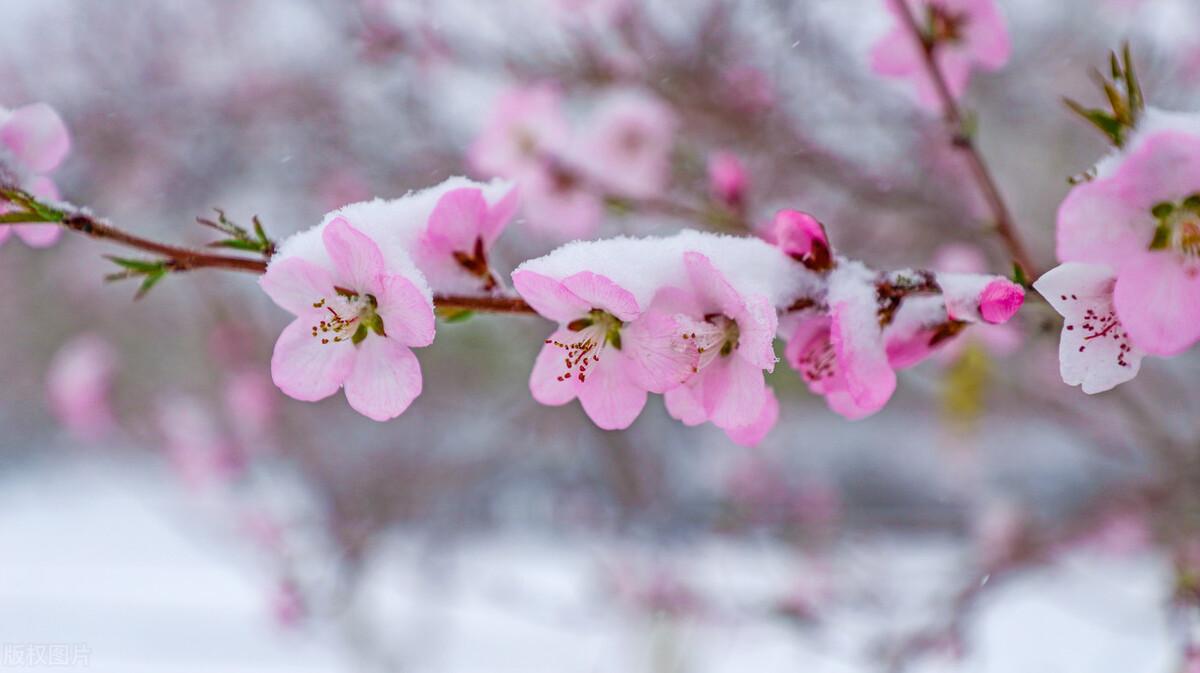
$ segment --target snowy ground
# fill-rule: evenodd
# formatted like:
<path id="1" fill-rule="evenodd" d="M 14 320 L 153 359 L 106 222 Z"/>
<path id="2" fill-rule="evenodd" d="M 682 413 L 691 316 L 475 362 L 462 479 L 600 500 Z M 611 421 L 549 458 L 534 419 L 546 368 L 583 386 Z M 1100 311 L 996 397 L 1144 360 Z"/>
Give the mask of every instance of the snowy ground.
<path id="1" fill-rule="evenodd" d="M 362 671 L 365 662 L 350 653 L 367 642 L 398 670 L 446 673 L 687 671 L 692 673 L 879 670 L 866 645 L 887 628 L 936 614 L 928 606 L 957 583 L 954 545 L 942 540 L 861 541 L 846 545 L 824 569 L 767 542 L 752 546 L 715 542 L 653 551 L 599 540 L 549 540 L 501 533 L 434 547 L 412 536 L 396 536 L 367 571 L 358 603 L 340 622 L 284 631 L 270 621 L 265 603 L 268 575 L 236 540 L 209 533 L 171 481 L 156 471 L 91 462 L 14 472 L 0 486 L 0 644 L 0 670 L 40 670 L 51 666 L 28 659 L 41 647 L 66 645 L 79 660 L 58 670 L 170 673 L 188 671 Z M 1165 615 L 1167 567 L 1156 557 L 1102 558 L 1078 553 L 1053 566 L 998 586 L 968 630 L 972 647 L 965 661 L 926 659 L 917 670 L 1022 673 L 1166 673 L 1175 663 Z M 676 618 L 639 614 L 611 579 L 662 567 L 704 598 L 695 615 Z M 805 626 L 770 609 L 788 592 L 828 603 L 821 625 Z"/>

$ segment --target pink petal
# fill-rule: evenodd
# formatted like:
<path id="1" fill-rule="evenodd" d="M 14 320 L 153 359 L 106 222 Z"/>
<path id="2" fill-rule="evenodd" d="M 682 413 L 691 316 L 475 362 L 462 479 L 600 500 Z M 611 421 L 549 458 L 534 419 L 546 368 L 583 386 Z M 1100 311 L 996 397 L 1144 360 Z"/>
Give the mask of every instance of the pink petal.
<path id="1" fill-rule="evenodd" d="M 564 325 L 583 316 L 593 307 L 569 290 L 559 281 L 544 275 L 526 270 L 517 270 L 512 276 L 514 287 L 524 300 L 530 304 L 539 314 L 546 318 Z"/>
<path id="2" fill-rule="evenodd" d="M 877 74 L 889 77 L 904 77 L 923 68 L 921 55 L 912 36 L 903 27 L 899 25 L 881 38 L 874 46 L 871 51 L 870 58 L 871 69 Z"/>
<path id="3" fill-rule="evenodd" d="M 625 356 L 614 349 L 606 349 L 597 363 L 588 371 L 586 381 L 577 387 L 578 397 L 586 413 L 598 427 L 608 430 L 621 430 L 629 427 L 642 411 L 647 399 L 647 392 L 634 384 L 626 373 L 628 367 Z"/>
<path id="4" fill-rule="evenodd" d="M 581 300 L 590 304 L 590 308 L 603 309 L 623 321 L 632 321 L 640 315 L 641 310 L 634 295 L 605 276 L 586 271 L 582 271 L 562 280 L 562 285 Z"/>
<path id="5" fill-rule="evenodd" d="M 684 263 L 690 282 L 701 303 L 718 310 L 725 315 L 732 317 L 747 310 L 742 298 L 715 266 L 708 257 L 698 252 L 693 251 L 684 253 Z"/>
<path id="6" fill-rule="evenodd" d="M 714 424 L 724 429 L 741 427 L 752 424 L 758 418 L 765 400 L 766 388 L 762 370 L 739 356 L 730 355 L 718 357 L 697 375 L 700 379 L 700 395 L 707 415 Z"/>
<path id="7" fill-rule="evenodd" d="M 1003 324 L 1012 318 L 1023 304 L 1025 292 L 1021 286 L 1005 279 L 997 279 L 986 286 L 979 298 L 979 307 L 981 316 L 985 322 L 995 324 Z"/>
<path id="8" fill-rule="evenodd" d="M 272 378 L 276 386 L 289 396 L 302 401 L 316 401 L 332 395 L 340 388 L 354 365 L 356 350 L 349 342 L 323 344 L 311 334 L 312 325 L 319 320 L 319 315 L 314 312 L 305 317 L 299 317 L 285 328 L 276 342 L 271 362 Z"/>
<path id="9" fill-rule="evenodd" d="M 1184 264 L 1171 252 L 1147 253 L 1138 255 L 1119 270 L 1114 291 L 1114 305 L 1121 322 L 1134 344 L 1151 354 L 1167 356 L 1179 354 L 1200 340 L 1200 270 L 1194 264 Z"/>
<path id="10" fill-rule="evenodd" d="M 778 326 L 778 315 L 773 305 L 764 296 L 752 296 L 747 298 L 744 310 L 732 316 L 739 326 L 739 336 L 737 354 L 759 368 L 769 372 L 773 370 L 778 359 L 774 349 L 774 342 Z"/>
<path id="11" fill-rule="evenodd" d="M 836 352 L 839 370 L 846 383 L 846 389 L 858 408 L 872 411 L 880 409 L 888 402 L 896 387 L 896 374 L 889 365 L 876 320 L 874 310 L 862 311 L 842 303 L 835 306 L 831 313 L 830 339 Z"/>
<path id="12" fill-rule="evenodd" d="M 746 447 L 754 447 L 762 441 L 778 421 L 780 410 L 778 399 L 771 388 L 767 387 L 763 407 L 755 421 L 749 425 L 725 430 L 728 437 L 738 445 Z"/>
<path id="13" fill-rule="evenodd" d="M 259 281 L 260 286 L 269 297 L 281 308 L 290 312 L 294 315 L 306 315 L 314 310 L 313 304 L 335 296 L 334 285 L 331 274 L 325 269 L 313 263 L 298 257 L 289 257 L 272 262 Z"/>
<path id="14" fill-rule="evenodd" d="M 679 326 L 673 315 L 660 311 L 649 311 L 622 329 L 622 351 L 628 358 L 629 367 L 628 374 L 635 383 L 649 392 L 662 393 L 680 385 L 691 376 L 700 356 L 693 350 L 676 347 L 676 338 L 679 332 Z"/>
<path id="15" fill-rule="evenodd" d="M 1108 265 L 1118 269 L 1129 251 L 1147 248 L 1152 240 L 1155 223 L 1149 208 L 1124 198 L 1119 187 L 1108 180 L 1097 180 L 1074 187 L 1059 208 L 1057 219 L 1057 255 L 1063 262 L 1083 262 Z"/>
<path id="16" fill-rule="evenodd" d="M 687 426 L 694 426 L 704 423 L 709 419 L 705 411 L 696 385 L 686 384 L 667 391 L 664 395 L 665 405 L 670 416 L 680 421 Z"/>
<path id="17" fill-rule="evenodd" d="M 36 173 L 47 173 L 55 169 L 70 151 L 70 139 L 66 126 L 55 110 L 44 102 L 16 108 L 0 128 L 0 142 L 30 171 Z"/>
<path id="18" fill-rule="evenodd" d="M 422 391 L 422 377 L 418 360 L 409 347 L 392 338 L 382 338 L 372 334 L 357 346 L 358 353 L 352 370 L 345 381 L 345 393 L 350 406 L 363 415 L 377 421 L 386 421 L 401 415 Z"/>
<path id="19" fill-rule="evenodd" d="M 1011 53 L 1011 40 L 1003 18 L 992 0 L 984 0 L 975 3 L 965 28 L 965 41 L 969 46 L 974 60 L 985 69 L 996 70 L 1004 66 L 1009 60 Z"/>
<path id="20" fill-rule="evenodd" d="M 440 198 L 429 218 L 427 232 L 428 240 L 447 254 L 453 251 L 473 252 L 477 239 L 483 236 L 487 218 L 487 204 L 480 189 L 473 188 L 462 188 L 449 191 Z"/>
<path id="21" fill-rule="evenodd" d="M 520 193 L 519 188 L 514 186 L 497 202 L 489 207 L 486 218 L 485 225 L 482 232 L 486 244 L 490 246 L 500 235 L 514 216 L 520 204 Z"/>
<path id="22" fill-rule="evenodd" d="M 384 322 L 384 328 L 388 337 L 410 347 L 420 347 L 427 346 L 433 342 L 436 328 L 435 315 L 431 304 L 424 295 L 413 283 L 403 276 L 386 274 L 380 277 L 376 296 L 377 302 L 377 312 Z"/>
<path id="23" fill-rule="evenodd" d="M 13 232 L 12 229 L 13 229 L 12 225 L 0 225 L 0 244 L 6 242 L 9 237 Z M 0 206 L 0 212 L 5 212 L 4 208 Z"/>
<path id="24" fill-rule="evenodd" d="M 358 292 L 373 293 L 377 287 L 379 276 L 385 272 L 385 265 L 382 253 L 375 241 L 355 228 L 345 218 L 339 217 L 328 224 L 322 232 L 323 242 L 340 277 L 339 281 L 348 282 L 352 287 L 346 288 Z"/>
<path id="25" fill-rule="evenodd" d="M 60 226 L 52 224 L 29 224 L 27 225 L 10 225 L 14 232 L 28 245 L 35 248 L 44 248 L 53 245 L 61 236 L 63 230 Z"/>
<path id="26" fill-rule="evenodd" d="M 569 379 L 559 380 L 568 370 L 565 362 L 566 352 L 552 343 L 544 344 L 535 361 L 529 383 L 531 393 L 535 400 L 542 404 L 550 406 L 561 406 L 575 399 L 579 381 L 574 372 Z M 575 333 L 565 329 L 559 329 L 546 339 L 551 342 L 568 343 L 575 340 Z"/>

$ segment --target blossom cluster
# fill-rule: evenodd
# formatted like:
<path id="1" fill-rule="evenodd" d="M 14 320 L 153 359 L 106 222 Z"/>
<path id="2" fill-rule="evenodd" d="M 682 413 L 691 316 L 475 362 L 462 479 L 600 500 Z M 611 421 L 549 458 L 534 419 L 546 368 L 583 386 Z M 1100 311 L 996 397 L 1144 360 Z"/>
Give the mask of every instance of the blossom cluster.
<path id="1" fill-rule="evenodd" d="M 561 94 L 554 86 L 544 83 L 518 87 L 500 95 L 488 124 L 470 150 L 469 159 L 474 169 L 481 174 L 506 178 L 518 182 L 522 191 L 526 221 L 533 230 L 561 241 L 591 235 L 601 223 L 605 196 L 639 199 L 655 196 L 667 186 L 670 173 L 670 161 L 677 121 L 671 109 L 648 93 L 635 90 L 620 90 L 606 94 L 581 130 L 572 127 L 566 116 Z"/>
<path id="2" fill-rule="evenodd" d="M 786 339 L 786 360 L 833 410 L 849 418 L 862 418 L 882 408 L 896 388 L 895 370 L 911 367 L 951 340 L 969 323 L 1005 323 L 1023 303 L 1023 288 L 1004 278 L 980 274 L 909 271 L 881 273 L 834 253 L 821 223 L 803 212 L 780 211 L 763 239 L 685 230 L 673 236 L 576 241 L 516 267 L 511 276 L 513 288 L 535 312 L 556 324 L 533 365 L 529 386 L 535 400 L 555 407 L 578 399 L 588 417 L 602 429 L 625 429 L 641 414 L 650 393 L 663 394 L 668 413 L 688 426 L 710 422 L 747 446 L 761 440 L 779 417 L 779 404 L 764 378 L 776 365 L 775 339 Z M 275 303 L 297 316 L 279 337 L 272 362 L 273 379 L 284 392 L 302 401 L 323 399 L 344 387 L 350 405 L 371 419 L 386 420 L 401 414 L 421 392 L 422 378 L 412 348 L 430 345 L 435 333 L 434 294 L 467 293 L 483 296 L 503 292 L 503 282 L 489 264 L 491 245 L 517 208 L 517 194 L 507 182 L 480 184 L 456 177 L 439 186 L 390 201 L 378 200 L 350 205 L 328 214 L 321 224 L 282 243 L 261 282 Z"/>
<path id="3" fill-rule="evenodd" d="M 1081 386 L 1084 393 L 1100 393 L 1137 376 L 1144 355 L 1176 356 L 1200 341 L 1200 116 L 1146 109 L 1121 147 L 1102 160 L 1083 182 L 1074 187 L 1059 208 L 1057 226 L 1057 255 L 1062 264 L 1039 278 L 1034 286 L 1065 319 L 1060 342 L 1061 375 L 1066 383 Z"/>

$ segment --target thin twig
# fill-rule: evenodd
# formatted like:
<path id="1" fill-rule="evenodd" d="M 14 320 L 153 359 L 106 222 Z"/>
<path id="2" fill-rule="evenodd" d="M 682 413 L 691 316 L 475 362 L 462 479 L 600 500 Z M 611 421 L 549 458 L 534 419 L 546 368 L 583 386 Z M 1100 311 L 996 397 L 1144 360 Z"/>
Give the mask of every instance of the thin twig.
<path id="1" fill-rule="evenodd" d="M 936 61 L 936 42 L 924 34 L 906 3 L 897 1 L 903 22 L 919 46 L 927 72 L 933 82 L 937 94 L 942 106 L 946 123 L 951 128 L 953 145 L 965 155 L 972 174 L 994 216 L 997 232 L 1005 244 L 1014 262 L 1028 278 L 1035 278 L 1039 275 L 1017 230 L 1009 209 L 990 170 L 969 133 L 965 132 L 963 115 Z"/>

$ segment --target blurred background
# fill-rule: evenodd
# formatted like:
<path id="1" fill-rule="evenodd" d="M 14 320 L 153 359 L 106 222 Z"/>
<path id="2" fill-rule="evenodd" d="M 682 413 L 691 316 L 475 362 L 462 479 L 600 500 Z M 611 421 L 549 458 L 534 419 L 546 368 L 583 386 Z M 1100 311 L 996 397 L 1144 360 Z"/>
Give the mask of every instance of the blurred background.
<path id="1" fill-rule="evenodd" d="M 781 422 L 758 448 L 739 448 L 713 427 L 686 428 L 668 418 L 657 396 L 628 432 L 598 431 L 576 406 L 542 408 L 528 396 L 527 374 L 549 325 L 537 317 L 483 315 L 439 327 L 437 344 L 420 352 L 425 392 L 401 419 L 380 425 L 355 414 L 339 395 L 312 405 L 284 398 L 269 382 L 269 351 L 287 318 L 246 275 L 208 271 L 167 279 L 137 303 L 132 284 L 104 284 L 106 245 L 70 236 L 48 251 L 10 242 L 0 250 L 0 545 L 0 669 L 63 667 L 109 671 L 316 670 L 467 672 L 984 671 L 1175 672 L 1195 664 L 1200 576 L 1200 358 L 1148 359 L 1136 381 L 1091 398 L 1058 379 L 1056 315 L 1032 300 L 1012 325 L 968 331 L 943 355 L 902 374 L 897 396 L 881 414 L 854 424 L 834 414 L 785 366 L 769 377 L 782 402 Z M 671 232 L 686 226 L 750 232 L 783 206 L 817 214 L 841 252 L 880 268 L 969 266 L 1004 275 L 1010 268 L 940 119 L 915 105 L 906 85 L 871 73 L 867 53 L 892 24 L 882 0 L 74 0 L 0 0 L 0 105 L 50 102 L 72 129 L 73 151 L 55 177 L 65 198 L 142 235 L 199 246 L 212 237 L 193 221 L 219 208 L 242 223 L 257 215 L 276 238 L 314 225 L 327 210 L 373 196 L 394 197 L 471 171 L 465 155 L 505 90 L 540 82 L 558 86 L 572 124 L 584 127 L 605 95 L 634 91 L 665 104 L 675 121 L 669 186 L 652 202 L 609 201 L 597 235 Z M 1003 71 L 975 75 L 963 103 L 978 116 L 978 139 L 1040 267 L 1052 264 L 1055 211 L 1069 184 L 1107 151 L 1104 138 L 1064 110 L 1062 96 L 1100 103 L 1088 72 L 1129 39 L 1151 104 L 1186 111 L 1200 106 L 1200 6 L 1193 0 L 997 0 L 1013 38 L 1014 54 Z M 495 249 L 500 273 L 564 240 L 520 215 Z M 714 186 L 709 166 L 736 156 L 747 182 L 735 200 Z"/>

